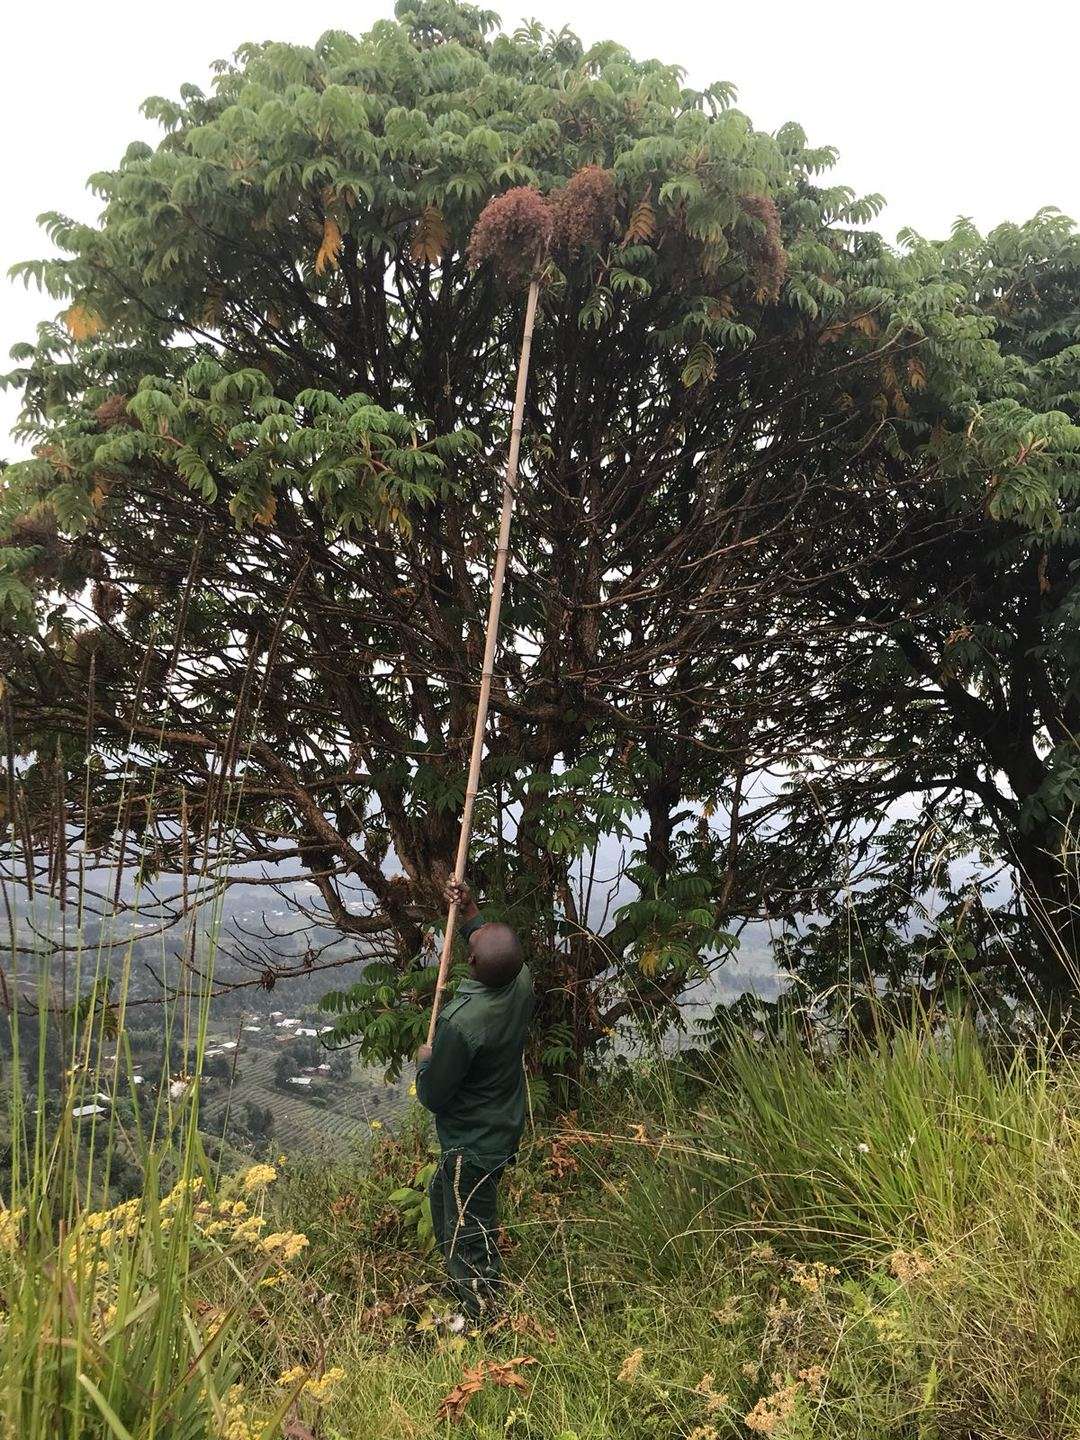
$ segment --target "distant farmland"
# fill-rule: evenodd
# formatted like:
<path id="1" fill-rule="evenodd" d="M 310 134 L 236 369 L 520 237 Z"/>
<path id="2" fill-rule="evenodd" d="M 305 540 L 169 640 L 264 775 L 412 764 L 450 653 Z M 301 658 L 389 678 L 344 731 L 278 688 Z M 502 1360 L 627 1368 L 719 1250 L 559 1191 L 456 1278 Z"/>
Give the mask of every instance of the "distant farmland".
<path id="1" fill-rule="evenodd" d="M 302 1149 L 341 1150 L 370 1133 L 372 1120 L 388 1125 L 403 1114 L 410 1102 L 408 1076 L 395 1084 L 385 1083 L 380 1069 L 355 1067 L 351 1078 L 342 1080 L 311 1076 L 311 1086 L 277 1085 L 274 1075 L 275 1062 L 286 1045 L 279 1031 L 269 1026 L 256 1036 L 219 1029 L 207 1035 L 208 1050 L 239 1038 L 234 1080 L 214 1080 L 208 1085 L 203 1131 L 221 1136 L 227 1117 L 238 1117 L 247 1102 L 270 1108 L 274 1116 L 273 1146 L 285 1153 Z"/>

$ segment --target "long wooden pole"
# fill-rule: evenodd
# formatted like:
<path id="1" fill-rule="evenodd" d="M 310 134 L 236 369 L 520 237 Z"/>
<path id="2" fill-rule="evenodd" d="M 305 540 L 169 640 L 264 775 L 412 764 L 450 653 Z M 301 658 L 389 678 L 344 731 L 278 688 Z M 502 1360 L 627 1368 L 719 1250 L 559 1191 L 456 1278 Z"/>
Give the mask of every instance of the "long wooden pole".
<path id="1" fill-rule="evenodd" d="M 524 407 L 539 283 L 534 278 L 529 287 L 519 363 L 511 434 L 503 487 L 497 548 L 493 572 L 482 672 L 477 705 L 469 769 L 453 878 L 458 884 L 464 879 L 471 836 L 473 811 L 478 788 L 497 641 L 512 515 L 514 506 Z M 449 906 L 427 1040 L 429 1046 L 432 1042 L 449 968 L 457 919 L 457 904 L 455 900 Z"/>

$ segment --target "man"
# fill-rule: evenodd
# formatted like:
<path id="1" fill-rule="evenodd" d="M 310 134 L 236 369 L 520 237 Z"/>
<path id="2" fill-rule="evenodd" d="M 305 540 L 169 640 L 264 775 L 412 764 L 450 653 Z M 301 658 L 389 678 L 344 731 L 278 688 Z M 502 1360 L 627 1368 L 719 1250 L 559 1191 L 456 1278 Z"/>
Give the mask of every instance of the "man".
<path id="1" fill-rule="evenodd" d="M 526 1106 L 524 1060 L 525 1039 L 534 1004 L 532 979 L 517 934 L 507 925 L 485 921 L 465 883 L 447 888 L 447 899 L 458 903 L 462 937 L 468 942 L 469 975 L 440 1012 L 432 1046 L 422 1045 L 417 1053 L 417 1094 L 422 1104 L 434 1114 L 441 1155 L 429 1189 L 433 1225 L 454 1294 L 468 1319 L 476 1320 L 495 1306 L 502 1268 L 495 1238 L 498 1180 L 504 1168 L 513 1161 L 524 1127 Z"/>

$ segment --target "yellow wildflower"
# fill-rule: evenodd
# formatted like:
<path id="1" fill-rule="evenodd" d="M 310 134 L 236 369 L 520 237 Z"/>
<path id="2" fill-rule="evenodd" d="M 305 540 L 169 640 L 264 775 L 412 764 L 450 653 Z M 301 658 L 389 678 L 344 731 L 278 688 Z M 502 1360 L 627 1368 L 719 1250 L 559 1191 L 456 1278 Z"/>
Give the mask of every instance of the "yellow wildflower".
<path id="1" fill-rule="evenodd" d="M 254 1164 L 242 1175 L 240 1183 L 244 1194 L 250 1194 L 264 1189 L 277 1179 L 277 1171 L 273 1166 L 266 1164 Z"/>
<path id="2" fill-rule="evenodd" d="M 254 1244 L 258 1242 L 266 1222 L 262 1216 L 249 1216 L 233 1227 L 232 1234 L 233 1241 Z"/>
<path id="3" fill-rule="evenodd" d="M 866 1314 L 866 1318 L 880 1340 L 887 1344 L 898 1344 L 905 1339 L 905 1333 L 900 1312 L 896 1309 L 890 1308 L 883 1311 L 868 1310 Z"/>
<path id="4" fill-rule="evenodd" d="M 296 1232 L 283 1231 L 273 1233 L 265 1237 L 259 1242 L 261 1249 L 283 1263 L 287 1263 L 295 1258 L 310 1242 L 306 1235 Z"/>
<path id="5" fill-rule="evenodd" d="M 167 1194 L 163 1197 L 160 1203 L 161 1212 L 166 1213 L 177 1208 L 189 1197 L 197 1197 L 203 1189 L 205 1182 L 203 1176 L 195 1176 L 186 1181 L 181 1181 Z"/>
<path id="6" fill-rule="evenodd" d="M 141 1220 L 139 1198 L 135 1198 L 108 1210 L 87 1213 L 82 1219 L 79 1226 L 70 1239 L 68 1253 L 73 1258 L 80 1242 L 96 1241 L 102 1249 L 108 1249 L 124 1238 L 131 1238 L 138 1232 Z"/>
<path id="7" fill-rule="evenodd" d="M 818 1293 L 825 1281 L 840 1274 L 837 1269 L 822 1262 L 802 1263 L 797 1261 L 792 1268 L 792 1278 L 793 1282 L 808 1293 Z"/>
<path id="8" fill-rule="evenodd" d="M 221 1440 L 257 1440 L 262 1433 L 263 1427 L 251 1417 L 244 1402 L 242 1386 L 234 1385 L 226 1394 L 224 1404 L 224 1414 L 222 1418 Z"/>
<path id="9" fill-rule="evenodd" d="M 323 1404 L 329 1399 L 333 1389 L 345 1376 L 345 1370 L 341 1367 L 332 1367 L 321 1376 L 307 1381 L 304 1387 L 304 1394 L 316 1404 Z"/>
<path id="10" fill-rule="evenodd" d="M 370 1128 L 374 1131 L 380 1130 L 383 1126 L 381 1121 L 377 1119 L 373 1119 L 370 1123 Z"/>
<path id="11" fill-rule="evenodd" d="M 332 1367 L 317 1377 L 310 1377 L 304 1366 L 295 1366 L 281 1375 L 277 1382 L 279 1387 L 289 1389 L 296 1387 L 302 1381 L 301 1394 L 316 1404 L 323 1404 L 329 1399 L 333 1389 L 345 1376 L 345 1370 L 339 1366 Z"/>

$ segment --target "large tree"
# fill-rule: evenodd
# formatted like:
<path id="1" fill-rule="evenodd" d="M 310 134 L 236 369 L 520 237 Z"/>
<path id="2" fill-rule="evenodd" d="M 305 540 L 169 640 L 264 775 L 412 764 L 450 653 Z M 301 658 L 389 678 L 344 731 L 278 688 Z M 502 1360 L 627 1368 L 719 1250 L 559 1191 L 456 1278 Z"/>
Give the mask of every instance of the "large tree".
<path id="1" fill-rule="evenodd" d="M 105 203 L 97 225 L 45 217 L 63 257 L 23 268 L 68 308 L 15 356 L 35 458 L 7 470 L 1 588 L 11 741 L 22 754 L 14 818 L 44 882 L 61 886 L 75 855 L 180 881 L 159 891 L 168 917 L 256 869 L 310 879 L 304 909 L 383 959 L 364 992 L 366 1033 L 388 1052 L 412 1040 L 431 972 L 420 963 L 453 849 L 479 665 L 488 559 L 523 295 L 465 250 L 487 199 L 518 184 L 536 188 L 556 219 L 534 350 L 515 541 L 473 869 L 475 882 L 534 936 L 556 1045 L 580 1047 L 630 1010 L 662 1008 L 724 951 L 723 925 L 763 903 L 749 783 L 777 729 L 776 639 L 807 588 L 833 569 L 826 532 L 812 529 L 845 474 L 858 486 L 876 472 L 926 371 L 909 363 L 915 348 L 967 331 L 951 294 L 924 294 L 917 269 L 862 229 L 877 205 L 815 178 L 834 161 L 792 125 L 765 136 L 732 107 L 729 86 L 689 91 L 676 68 L 532 27 L 500 35 L 488 13 L 442 0 L 400 0 L 397 16 L 358 38 L 331 31 L 313 46 L 244 46 L 206 95 L 193 86 L 144 107 L 168 132 L 156 149 L 139 143 L 92 182 Z M 636 900 L 604 918 L 602 840 L 623 842 Z M 290 970 L 268 948 L 259 961 L 264 982 Z M 97 908 L 123 898 L 110 880 Z"/>
<path id="2" fill-rule="evenodd" d="M 931 991 L 966 969 L 1011 1003 L 1031 996 L 1061 1012 L 1076 990 L 1078 933 L 1075 810 L 1080 797 L 1080 512 L 1080 238 L 1071 220 L 1047 210 L 1024 225 L 1003 225 L 984 238 L 962 221 L 945 242 L 903 237 L 931 304 L 945 297 L 958 327 L 911 354 L 919 384 L 894 418 L 881 410 L 890 443 L 870 456 L 863 483 L 854 484 L 851 456 L 836 455 L 837 484 L 821 487 L 804 517 L 816 532 L 829 535 L 834 575 L 826 585 L 813 565 L 773 649 L 771 677 L 786 732 L 768 749 L 789 755 L 799 776 L 783 797 L 780 849 L 798 858 L 800 898 L 816 871 L 822 921 L 789 950 L 792 963 L 819 988 L 836 983 L 863 951 L 866 974 Z M 928 893 L 936 896 L 938 923 L 927 931 L 916 914 Z M 859 349 L 864 337 L 836 329 L 828 341 Z"/>

